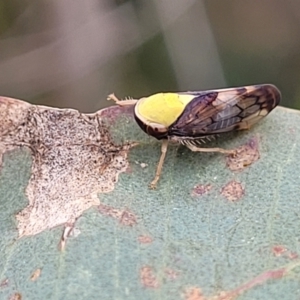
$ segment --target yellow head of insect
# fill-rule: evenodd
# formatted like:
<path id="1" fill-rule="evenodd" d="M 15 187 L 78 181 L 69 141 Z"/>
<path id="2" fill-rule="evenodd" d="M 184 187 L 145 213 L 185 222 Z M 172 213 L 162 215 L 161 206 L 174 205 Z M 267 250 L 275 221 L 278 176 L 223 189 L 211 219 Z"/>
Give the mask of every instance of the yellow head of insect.
<path id="1" fill-rule="evenodd" d="M 169 126 L 175 122 L 182 113 L 187 105 L 194 97 L 190 95 L 182 95 L 175 93 L 160 93 L 144 98 L 140 99 L 137 103 L 135 107 L 135 117 L 138 123 L 143 130 L 147 133 L 159 139 L 166 138 Z"/>

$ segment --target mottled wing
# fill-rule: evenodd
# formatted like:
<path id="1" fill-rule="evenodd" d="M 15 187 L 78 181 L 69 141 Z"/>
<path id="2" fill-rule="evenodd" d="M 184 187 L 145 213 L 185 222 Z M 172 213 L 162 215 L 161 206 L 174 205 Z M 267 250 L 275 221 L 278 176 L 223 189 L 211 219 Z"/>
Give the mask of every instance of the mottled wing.
<path id="1" fill-rule="evenodd" d="M 192 92 L 184 93 L 195 95 L 195 98 L 188 104 L 183 112 L 180 116 L 169 128 L 168 136 L 178 138 L 183 137 L 194 138 L 236 130 L 247 129 L 264 117 L 274 108 L 278 105 L 281 97 L 279 90 L 273 85 L 267 84 L 237 88 L 224 89 L 201 92 Z"/>

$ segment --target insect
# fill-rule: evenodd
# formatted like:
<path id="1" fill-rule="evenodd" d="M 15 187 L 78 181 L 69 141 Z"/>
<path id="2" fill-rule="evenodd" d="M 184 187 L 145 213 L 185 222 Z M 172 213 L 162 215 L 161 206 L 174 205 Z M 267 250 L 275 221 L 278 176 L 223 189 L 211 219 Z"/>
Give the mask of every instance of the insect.
<path id="1" fill-rule="evenodd" d="M 223 133 L 235 130 L 243 130 L 248 129 L 268 114 L 279 104 L 281 96 L 280 92 L 274 85 L 268 84 L 202 91 L 171 93 L 160 93 L 139 99 L 119 100 L 114 94 L 108 95 L 108 100 L 114 100 L 118 106 L 129 106 L 134 105 L 134 112 L 135 120 L 143 131 L 159 140 L 162 140 L 161 155 L 156 169 L 156 173 L 153 180 L 150 184 L 150 188 L 155 188 L 159 180 L 167 150 L 169 141 L 180 143 L 184 145 L 193 151 L 202 152 L 218 152 L 231 155 L 235 155 L 236 151 L 219 148 L 204 148 L 200 147 L 201 142 L 217 134 Z"/>

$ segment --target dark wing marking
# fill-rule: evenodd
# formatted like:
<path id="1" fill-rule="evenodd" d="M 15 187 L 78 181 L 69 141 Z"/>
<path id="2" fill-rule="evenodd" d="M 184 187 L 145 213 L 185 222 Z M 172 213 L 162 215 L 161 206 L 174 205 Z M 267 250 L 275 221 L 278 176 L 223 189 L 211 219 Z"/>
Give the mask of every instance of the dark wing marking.
<path id="1" fill-rule="evenodd" d="M 168 136 L 176 138 L 197 138 L 209 135 L 226 132 L 234 130 L 248 129 L 255 123 L 265 116 L 274 108 L 278 105 L 281 97 L 279 90 L 273 85 L 266 84 L 239 88 L 234 88 L 201 92 L 195 92 L 181 93 L 195 95 L 195 97 L 186 107 L 181 116 L 169 127 Z"/>

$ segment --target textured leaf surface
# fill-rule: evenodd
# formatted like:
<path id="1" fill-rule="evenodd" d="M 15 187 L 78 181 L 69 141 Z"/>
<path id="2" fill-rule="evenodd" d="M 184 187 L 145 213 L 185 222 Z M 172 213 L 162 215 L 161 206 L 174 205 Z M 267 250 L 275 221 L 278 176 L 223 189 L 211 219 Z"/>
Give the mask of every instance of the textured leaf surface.
<path id="1" fill-rule="evenodd" d="M 63 230 L 63 226 L 45 230 L 36 235 L 18 238 L 16 214 L 29 204 L 24 192 L 31 177 L 31 150 L 15 150 L 5 153 L 0 175 L 0 226 L 1 230 L 0 249 L 0 299 L 6 299 L 18 292 L 25 299 L 186 299 L 190 300 L 217 299 L 299 299 L 300 289 L 299 229 L 300 159 L 300 116 L 298 112 L 282 108 L 278 108 L 259 124 L 249 131 L 226 135 L 210 145 L 231 149 L 246 145 L 259 149 L 260 158 L 247 167 L 235 171 L 228 166 L 228 161 L 224 155 L 211 153 L 193 153 L 183 147 L 173 146 L 169 148 L 161 179 L 156 191 L 148 190 L 148 184 L 153 178 L 160 151 L 160 143 L 148 137 L 140 130 L 127 112 L 123 112 L 118 108 L 111 108 L 102 112 L 116 143 L 127 140 L 140 142 L 129 153 L 129 171 L 121 174 L 112 192 L 98 195 L 100 204 L 86 211 L 77 219 L 73 235 L 67 241 L 65 251 L 60 251 L 58 246 Z"/>

